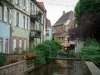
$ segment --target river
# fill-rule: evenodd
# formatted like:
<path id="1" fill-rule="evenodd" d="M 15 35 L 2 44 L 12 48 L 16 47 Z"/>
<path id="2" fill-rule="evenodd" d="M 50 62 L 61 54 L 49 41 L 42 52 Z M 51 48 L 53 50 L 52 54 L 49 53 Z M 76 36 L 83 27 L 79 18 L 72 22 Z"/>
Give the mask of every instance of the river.
<path id="1" fill-rule="evenodd" d="M 73 74 L 73 69 L 75 68 L 73 67 L 72 63 L 71 66 L 69 67 L 65 65 L 64 64 L 67 64 L 66 61 L 61 60 L 61 61 L 57 61 L 57 63 L 51 63 L 51 64 L 46 65 L 29 73 L 28 75 L 72 75 Z M 63 63 L 61 64 L 61 63 Z M 63 64 L 63 65 L 62 65 Z M 63 66 L 64 65 L 64 66 Z"/>

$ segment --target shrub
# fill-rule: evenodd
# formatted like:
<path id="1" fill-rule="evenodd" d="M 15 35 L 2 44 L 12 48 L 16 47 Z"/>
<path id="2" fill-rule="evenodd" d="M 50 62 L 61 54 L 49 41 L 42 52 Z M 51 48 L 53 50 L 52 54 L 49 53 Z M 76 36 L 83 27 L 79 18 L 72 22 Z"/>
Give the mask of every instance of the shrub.
<path id="1" fill-rule="evenodd" d="M 94 39 L 89 39 L 87 40 L 86 41 L 86 42 L 83 48 L 82 49 L 82 54 L 84 59 L 90 61 L 94 62 L 97 66 L 100 66 L 99 63 L 100 65 L 100 44 Z"/>
<path id="2" fill-rule="evenodd" d="M 7 60 L 5 55 L 2 53 L 0 53 L 0 66 L 2 66 L 6 64 L 7 64 Z"/>
<path id="3" fill-rule="evenodd" d="M 75 57 L 75 53 L 74 50 L 72 50 L 68 52 L 67 57 Z"/>
<path id="4" fill-rule="evenodd" d="M 54 57 L 58 54 L 57 53 L 61 48 L 61 46 L 58 42 L 54 41 L 47 41 L 43 42 L 42 44 L 40 44 L 36 47 L 36 51 L 38 55 L 35 59 L 35 63 L 38 64 L 45 64 L 50 62 L 51 60 L 50 61 L 49 57 Z"/>

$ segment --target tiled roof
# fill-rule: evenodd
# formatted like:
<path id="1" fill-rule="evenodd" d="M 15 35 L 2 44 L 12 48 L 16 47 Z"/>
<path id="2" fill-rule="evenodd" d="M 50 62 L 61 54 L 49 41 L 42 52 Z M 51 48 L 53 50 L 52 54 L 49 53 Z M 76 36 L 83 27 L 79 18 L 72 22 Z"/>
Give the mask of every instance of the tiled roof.
<path id="1" fill-rule="evenodd" d="M 43 2 L 38 2 L 42 8 L 46 11 L 46 9 Z"/>
<path id="2" fill-rule="evenodd" d="M 69 19 L 69 15 L 74 12 L 72 11 L 70 11 L 62 15 L 59 19 L 54 25 L 55 26 L 62 25 Z"/>
<path id="3" fill-rule="evenodd" d="M 39 4 L 40 3 L 35 0 L 32 0 L 41 10 L 45 12 L 47 10 L 43 10 L 45 9 Z"/>

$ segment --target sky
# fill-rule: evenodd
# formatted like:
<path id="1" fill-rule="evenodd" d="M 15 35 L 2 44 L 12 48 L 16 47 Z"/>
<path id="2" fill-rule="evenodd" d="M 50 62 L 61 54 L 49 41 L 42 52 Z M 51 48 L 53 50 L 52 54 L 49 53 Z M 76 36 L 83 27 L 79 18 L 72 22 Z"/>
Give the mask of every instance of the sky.
<path id="1" fill-rule="evenodd" d="M 75 11 L 74 10 L 74 8 L 78 1 L 79 0 L 38 0 L 36 1 L 44 2 L 45 6 L 45 7 L 47 10 L 47 17 L 51 22 L 52 25 L 54 25 L 58 19 L 62 16 L 63 12 L 63 11 L 67 12 L 71 10 Z"/>

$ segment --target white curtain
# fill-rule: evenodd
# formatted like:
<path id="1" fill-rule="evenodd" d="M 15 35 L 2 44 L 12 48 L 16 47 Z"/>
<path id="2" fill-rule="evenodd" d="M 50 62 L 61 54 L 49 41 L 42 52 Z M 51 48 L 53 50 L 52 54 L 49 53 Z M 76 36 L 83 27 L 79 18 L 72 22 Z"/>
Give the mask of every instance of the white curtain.
<path id="1" fill-rule="evenodd" d="M 16 46 L 16 39 L 14 39 L 13 42 L 13 50 L 15 50 Z"/>
<path id="2" fill-rule="evenodd" d="M 19 40 L 19 47 L 22 48 L 22 40 Z"/>

